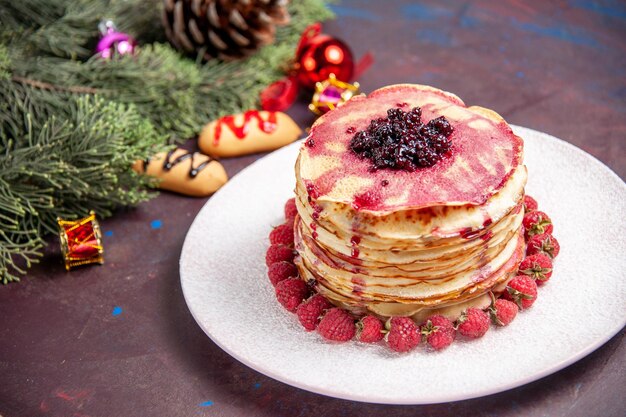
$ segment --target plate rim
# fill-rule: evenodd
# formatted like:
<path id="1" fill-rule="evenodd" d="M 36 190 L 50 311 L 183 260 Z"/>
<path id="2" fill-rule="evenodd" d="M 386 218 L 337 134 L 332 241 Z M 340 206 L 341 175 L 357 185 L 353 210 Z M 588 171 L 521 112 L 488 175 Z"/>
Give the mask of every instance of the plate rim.
<path id="1" fill-rule="evenodd" d="M 553 364 L 530 376 L 509 383 L 474 391 L 470 394 L 456 395 L 452 394 L 435 396 L 431 399 L 424 401 L 408 398 L 366 397 L 351 393 L 337 392 L 281 375 L 272 369 L 261 366 L 246 357 L 227 347 L 209 332 L 204 326 L 191 305 L 190 289 L 185 284 L 183 267 L 184 259 L 190 245 L 190 233 L 203 212 L 211 205 L 212 197 L 203 206 L 195 217 L 186 234 L 179 259 L 179 267 L 180 283 L 187 308 L 199 327 L 217 346 L 239 362 L 256 371 L 285 384 L 317 394 L 340 399 L 365 403 L 395 405 L 418 405 L 435 404 L 460 401 L 483 397 L 511 390 L 541 379 L 553 374 L 582 359 L 598 349 L 618 334 L 626 325 L 626 317 L 622 318 L 621 322 L 617 321 L 615 326 L 601 337 L 569 357 Z M 566 141 L 546 133 L 526 127 L 510 124 L 515 133 L 523 137 L 524 131 L 552 140 L 587 158 L 621 182 L 622 187 L 626 193 L 626 183 L 609 167 L 597 158 L 580 148 Z M 244 168 L 230 179 L 238 177 L 262 162 L 269 156 L 291 147 L 300 146 L 303 140 L 299 140 L 282 148 L 263 156 Z M 221 188 L 214 195 L 222 192 Z"/>

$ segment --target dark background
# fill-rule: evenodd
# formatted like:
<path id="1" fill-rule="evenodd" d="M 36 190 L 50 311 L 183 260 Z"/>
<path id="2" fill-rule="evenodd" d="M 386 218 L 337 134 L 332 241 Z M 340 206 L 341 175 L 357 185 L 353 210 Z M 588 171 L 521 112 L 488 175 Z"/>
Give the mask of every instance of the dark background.
<path id="1" fill-rule="evenodd" d="M 590 356 L 557 373 L 516 389 L 479 399 L 428 406 L 383 406 L 333 399 L 293 388 L 253 371 L 221 351 L 197 326 L 184 303 L 179 283 L 178 260 L 187 229 L 205 201 L 165 193 L 136 209 L 118 212 L 114 218 L 101 222 L 104 236 L 106 264 L 65 272 L 55 240 L 42 260 L 21 283 L 0 287 L 0 416 L 253 416 L 549 416 L 622 416 L 626 407 L 624 388 L 626 384 L 624 330 Z M 346 40 L 358 57 L 371 50 L 376 62 L 359 80 L 365 92 L 389 84 L 404 82 L 429 84 L 456 93 L 466 102 L 494 109 L 510 122 L 546 132 L 578 146 L 604 162 L 623 179 L 626 175 L 626 4 L 622 1 L 506 1 L 345 1 L 333 7 L 339 18 L 324 25 L 326 32 Z M 313 120 L 303 99 L 288 112 L 305 128 Z M 231 176 L 262 155 L 222 161 Z"/>

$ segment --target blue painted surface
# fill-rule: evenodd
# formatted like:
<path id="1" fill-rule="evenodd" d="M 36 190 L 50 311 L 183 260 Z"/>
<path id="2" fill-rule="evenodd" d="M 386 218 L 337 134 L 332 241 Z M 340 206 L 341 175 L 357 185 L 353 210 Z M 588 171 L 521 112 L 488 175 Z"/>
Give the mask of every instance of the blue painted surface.
<path id="1" fill-rule="evenodd" d="M 376 14 L 372 12 L 363 9 L 340 5 L 336 5 L 332 4 L 328 7 L 339 17 L 343 17 L 359 19 L 367 21 L 374 22 L 378 21 L 382 18 Z"/>
<path id="2" fill-rule="evenodd" d="M 569 5 L 573 7 L 590 11 L 601 15 L 619 19 L 626 19 L 626 2 L 614 0 L 603 1 L 575 0 L 570 0 Z"/>
<path id="3" fill-rule="evenodd" d="M 452 16 L 452 11 L 444 9 L 434 6 L 417 2 L 413 4 L 404 5 L 400 7 L 400 12 L 402 16 L 408 19 L 418 20 L 423 21 L 429 21 L 441 18 L 446 17 Z"/>
<path id="4" fill-rule="evenodd" d="M 112 316 L 117 316 L 121 314 L 123 310 L 120 306 L 114 306 L 112 312 Z"/>
<path id="5" fill-rule="evenodd" d="M 214 404 L 213 401 L 209 401 L 211 400 L 203 402 L 197 405 L 200 405 L 198 406 L 205 407 L 212 406 Z"/>
<path id="6" fill-rule="evenodd" d="M 162 226 L 162 221 L 157 219 L 158 220 L 155 220 L 151 221 L 150 225 L 152 229 L 160 229 Z"/>
<path id="7" fill-rule="evenodd" d="M 542 36 L 549 37 L 584 46 L 596 47 L 596 48 L 601 46 L 596 39 L 580 30 L 563 25 L 544 26 L 534 23 L 517 21 L 519 20 L 512 18 L 511 21 L 512 26 L 520 30 Z"/>
<path id="8" fill-rule="evenodd" d="M 104 236 L 109 237 L 113 236 L 113 231 L 112 231 L 108 230 L 110 231 L 105 231 L 104 234 Z"/>
<path id="9" fill-rule="evenodd" d="M 480 21 L 476 18 L 468 15 L 464 13 L 459 19 L 460 26 L 464 28 L 474 28 L 479 26 Z"/>
<path id="10" fill-rule="evenodd" d="M 419 41 L 426 43 L 433 44 L 446 47 L 452 45 L 452 40 L 448 32 L 440 29 L 435 29 L 425 28 L 417 31 L 416 35 Z"/>

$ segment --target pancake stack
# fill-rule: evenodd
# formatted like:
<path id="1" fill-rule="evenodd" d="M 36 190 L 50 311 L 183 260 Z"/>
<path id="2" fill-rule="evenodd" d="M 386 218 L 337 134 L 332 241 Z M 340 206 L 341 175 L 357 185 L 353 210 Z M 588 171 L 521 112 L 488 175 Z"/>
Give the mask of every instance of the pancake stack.
<path id="1" fill-rule="evenodd" d="M 386 87 L 365 96 L 355 97 L 343 106 L 318 118 L 301 149 L 296 165 L 296 204 L 298 212 L 295 223 L 296 264 L 302 277 L 333 303 L 358 315 L 373 314 L 383 317 L 410 316 L 419 321 L 431 314 L 443 314 L 453 319 L 470 306 L 486 307 L 490 301 L 489 292 L 500 293 L 515 274 L 524 252 L 524 238 L 521 225 L 524 212 L 522 208 L 527 172 L 523 162 L 523 142 L 500 116 L 491 110 L 474 106 L 468 107 L 455 95 L 427 86 L 405 84 Z M 420 106 L 424 122 L 444 116 L 455 129 L 450 137 L 452 147 L 442 160 L 431 166 L 410 171 L 389 169 L 373 169 L 369 160 L 361 158 L 350 149 L 350 142 L 356 132 L 366 129 L 371 120 L 385 117 L 389 108 L 407 109 Z"/>

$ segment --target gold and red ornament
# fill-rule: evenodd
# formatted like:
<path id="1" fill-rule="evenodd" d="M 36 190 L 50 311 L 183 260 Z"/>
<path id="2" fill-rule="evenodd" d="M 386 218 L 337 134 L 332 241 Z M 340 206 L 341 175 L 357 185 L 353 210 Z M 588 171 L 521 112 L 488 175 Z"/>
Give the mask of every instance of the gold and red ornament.
<path id="1" fill-rule="evenodd" d="M 260 95 L 262 109 L 270 111 L 283 111 L 290 107 L 295 100 L 301 87 L 310 90 L 314 89 L 317 83 L 329 79 L 330 74 L 334 74 L 337 80 L 346 83 L 362 74 L 373 62 L 372 54 L 368 53 L 355 65 L 352 51 L 346 43 L 329 35 L 321 33 L 321 23 L 316 23 L 306 28 L 303 32 L 296 50 L 294 63 L 288 72 L 288 76 L 268 86 Z"/>
<path id="2" fill-rule="evenodd" d="M 313 94 L 312 101 L 309 105 L 309 109 L 318 116 L 323 114 L 340 106 L 349 100 L 355 95 L 360 93 L 358 81 L 351 84 L 338 80 L 334 73 L 331 73 L 328 79 L 324 81 L 315 83 L 315 93 Z"/>
<path id="3" fill-rule="evenodd" d="M 135 49 L 137 45 L 135 40 L 128 34 L 118 31 L 113 21 L 107 20 L 102 22 L 98 25 L 101 35 L 101 37 L 96 47 L 96 54 L 100 57 L 106 59 L 110 59 L 115 56 L 132 55 L 135 53 Z"/>
<path id="4" fill-rule="evenodd" d="M 65 220 L 57 218 L 61 248 L 64 259 L 66 270 L 70 270 L 73 267 L 95 263 L 104 264 L 102 240 L 100 228 L 94 211 L 91 211 L 89 215 L 83 218 L 76 220 Z"/>

